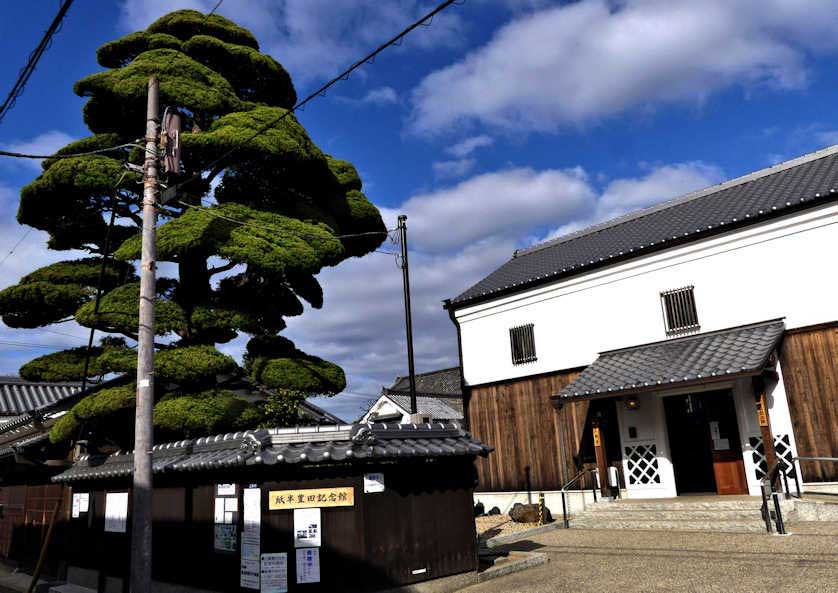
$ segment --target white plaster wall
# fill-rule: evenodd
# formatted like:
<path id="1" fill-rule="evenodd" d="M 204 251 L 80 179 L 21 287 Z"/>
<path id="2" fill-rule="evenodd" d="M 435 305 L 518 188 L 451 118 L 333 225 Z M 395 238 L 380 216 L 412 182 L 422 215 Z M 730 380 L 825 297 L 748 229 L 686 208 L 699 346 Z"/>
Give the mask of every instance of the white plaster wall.
<path id="1" fill-rule="evenodd" d="M 666 339 L 659 292 L 693 284 L 702 333 L 785 316 L 787 329 L 838 319 L 838 275 L 830 272 L 826 264 L 830 255 L 838 252 L 838 205 L 829 205 L 613 266 L 581 276 L 455 311 L 461 326 L 464 374 L 469 386 L 588 365 L 603 351 Z M 508 331 L 510 327 L 533 322 L 538 361 L 512 366 Z"/>

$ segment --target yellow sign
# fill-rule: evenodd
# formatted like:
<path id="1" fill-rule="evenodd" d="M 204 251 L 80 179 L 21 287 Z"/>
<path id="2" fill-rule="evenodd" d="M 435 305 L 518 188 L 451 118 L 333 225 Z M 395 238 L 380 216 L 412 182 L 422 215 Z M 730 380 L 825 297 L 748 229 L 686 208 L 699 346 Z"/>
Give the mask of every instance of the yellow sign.
<path id="1" fill-rule="evenodd" d="M 593 430 L 593 438 L 594 446 L 597 447 L 601 446 L 601 437 L 600 430 L 598 427 L 594 427 Z"/>
<path id="2" fill-rule="evenodd" d="M 758 421 L 760 427 L 766 427 L 769 425 L 766 407 L 765 397 L 764 393 L 760 395 L 760 398 L 757 404 Z"/>
<path id="3" fill-rule="evenodd" d="M 354 487 L 339 487 L 333 488 L 269 491 L 269 510 L 279 510 L 300 508 L 321 507 L 354 506 Z"/>

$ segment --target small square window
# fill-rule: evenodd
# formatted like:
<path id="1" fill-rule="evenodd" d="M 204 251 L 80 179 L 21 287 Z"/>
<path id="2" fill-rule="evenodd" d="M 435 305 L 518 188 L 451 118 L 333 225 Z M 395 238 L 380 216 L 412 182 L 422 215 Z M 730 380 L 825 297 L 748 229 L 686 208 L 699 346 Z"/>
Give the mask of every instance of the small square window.
<path id="1" fill-rule="evenodd" d="M 534 335 L 534 328 L 533 324 L 524 325 L 515 327 L 509 329 L 510 337 L 512 361 L 514 365 L 522 364 L 537 361 L 535 348 Z"/>
<path id="2" fill-rule="evenodd" d="M 681 288 L 667 291 L 660 293 L 664 320 L 667 335 L 676 335 L 693 332 L 701 328 L 698 319 L 693 285 Z"/>

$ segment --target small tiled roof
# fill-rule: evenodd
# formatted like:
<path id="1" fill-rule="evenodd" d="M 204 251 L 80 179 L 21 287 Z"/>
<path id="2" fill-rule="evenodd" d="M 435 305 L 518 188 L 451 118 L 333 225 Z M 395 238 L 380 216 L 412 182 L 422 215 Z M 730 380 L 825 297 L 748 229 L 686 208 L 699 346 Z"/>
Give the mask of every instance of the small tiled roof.
<path id="1" fill-rule="evenodd" d="M 158 474 L 277 464 L 312 464 L 374 459 L 431 458 L 453 456 L 486 456 L 492 449 L 473 438 L 456 423 L 435 423 L 418 425 L 384 424 L 363 424 L 287 429 L 264 429 L 219 435 L 158 445 L 153 448 L 153 471 Z M 133 453 L 118 453 L 108 456 L 82 456 L 70 469 L 52 478 L 57 482 L 126 477 L 132 474 Z"/>
<path id="2" fill-rule="evenodd" d="M 462 399 L 421 396 L 417 395 L 417 412 L 424 416 L 429 416 L 433 421 L 456 420 L 461 420 L 463 417 L 462 406 Z M 406 412 L 410 410 L 410 395 L 398 392 L 389 392 L 385 389 L 385 395 Z M 455 408 L 458 404 L 459 409 Z"/>
<path id="3" fill-rule="evenodd" d="M 14 416 L 45 407 L 64 399 L 79 391 L 81 387 L 80 383 L 61 383 L 29 382 L 18 377 L 6 376 L 0 376 L 0 416 Z"/>
<path id="4" fill-rule="evenodd" d="M 834 146 L 643 210 L 638 211 L 526 249 L 516 251 L 512 259 L 473 286 L 451 300 L 450 305 L 460 306 L 473 301 L 483 300 L 574 274 L 584 270 L 640 256 L 655 250 L 727 231 L 740 226 L 751 224 L 798 209 L 838 199 L 838 146 Z"/>
<path id="5" fill-rule="evenodd" d="M 597 360 L 585 369 L 578 378 L 569 384 L 558 394 L 559 398 L 589 397 L 639 391 L 660 386 L 677 386 L 681 384 L 717 380 L 733 375 L 760 373 L 784 332 L 784 324 L 780 319 L 766 322 L 601 353 Z"/>

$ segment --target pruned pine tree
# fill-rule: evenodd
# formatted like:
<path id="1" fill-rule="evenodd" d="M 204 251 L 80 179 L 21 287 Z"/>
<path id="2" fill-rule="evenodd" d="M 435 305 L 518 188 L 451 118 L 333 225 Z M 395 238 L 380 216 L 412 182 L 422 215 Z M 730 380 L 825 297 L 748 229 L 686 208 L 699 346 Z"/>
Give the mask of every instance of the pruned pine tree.
<path id="1" fill-rule="evenodd" d="M 107 69 L 76 82 L 75 93 L 88 99 L 82 114 L 93 135 L 65 146 L 57 154 L 73 154 L 137 141 L 144 131 L 147 80 L 153 73 L 160 79 L 160 105 L 179 108 L 186 118 L 182 140 L 184 176 L 167 182 L 187 181 L 176 199 L 161 209 L 157 245 L 159 261 L 176 264 L 177 278 L 158 278 L 155 329 L 160 337 L 155 356 L 156 399 L 155 426 L 169 438 L 295 421 L 298 403 L 309 394 L 338 394 L 345 386 L 344 372 L 335 364 L 301 351 L 279 334 L 286 326 L 285 317 L 303 314 L 303 300 L 316 309 L 323 305 L 323 291 L 315 276 L 325 267 L 372 252 L 387 236 L 378 210 L 361 191 L 361 180 L 352 164 L 323 153 L 292 114 L 249 141 L 253 133 L 291 108 L 297 97 L 290 77 L 281 64 L 261 52 L 253 34 L 225 18 L 182 9 L 162 17 L 145 29 L 99 47 L 97 59 Z M 17 328 L 39 328 L 70 319 L 108 334 L 93 350 L 87 374 L 92 378 L 124 373 L 126 384 L 101 390 L 82 400 L 55 425 L 50 436 L 55 443 L 83 436 L 119 445 L 131 444 L 135 386 L 129 381 L 135 371 L 139 284 L 135 269 L 140 256 L 141 175 L 126 170 L 124 162 L 143 163 L 141 147 L 124 151 L 44 161 L 42 174 L 22 190 L 17 221 L 48 232 L 50 250 L 85 250 L 92 256 L 49 265 L 24 276 L 19 283 L 0 292 L 0 314 L 7 325 Z M 39 357 L 21 366 L 20 375 L 28 380 L 57 381 L 83 379 L 86 348 L 81 347 Z M 219 377 L 241 372 L 272 394 L 266 403 L 252 404 L 219 387 Z M 93 303 L 112 210 L 119 221 L 109 232 L 115 258 L 107 266 L 98 313 Z M 242 367 L 215 347 L 243 334 L 249 336 Z M 235 152 L 212 164 L 234 147 Z"/>

